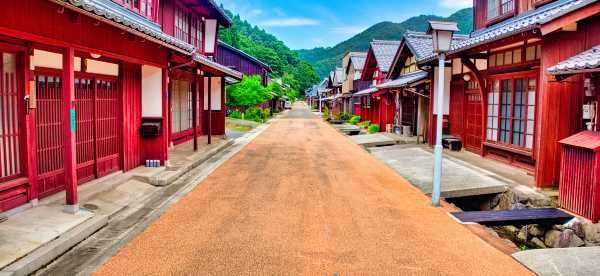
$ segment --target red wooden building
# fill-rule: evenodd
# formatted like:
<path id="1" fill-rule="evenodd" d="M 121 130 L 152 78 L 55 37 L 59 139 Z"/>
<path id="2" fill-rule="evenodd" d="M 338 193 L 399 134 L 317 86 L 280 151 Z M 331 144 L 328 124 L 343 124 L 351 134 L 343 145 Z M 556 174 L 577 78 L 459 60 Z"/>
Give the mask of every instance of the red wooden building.
<path id="1" fill-rule="evenodd" d="M 484 156 L 500 160 L 527 170 L 534 175 L 538 187 L 555 187 L 559 182 L 561 153 L 558 141 L 583 130 L 586 126 L 582 114 L 582 106 L 590 100 L 584 92 L 584 80 L 582 76 L 576 76 L 567 81 L 558 81 L 546 73 L 546 69 L 571 56 L 600 43 L 600 37 L 593 34 L 600 29 L 599 17 L 600 5 L 597 1 L 571 0 L 542 1 L 530 0 L 504 0 L 500 1 L 476 0 L 474 4 L 474 31 L 469 38 L 453 45 L 449 57 L 454 58 L 449 120 L 451 132 L 462 138 L 467 147 Z"/>
<path id="2" fill-rule="evenodd" d="M 392 123 L 395 117 L 396 108 L 394 97 L 387 89 L 377 89 L 376 86 L 384 82 L 392 64 L 392 62 L 400 46 L 400 41 L 392 41 L 374 40 L 369 48 L 361 78 L 364 81 L 369 81 L 373 83 L 370 88 L 358 92 L 353 96 L 359 99 L 361 107 L 360 113 L 362 121 L 369 121 L 380 126 L 380 131 L 387 131 L 386 126 Z"/>
<path id="3" fill-rule="evenodd" d="M 215 54 L 218 25 L 228 26 L 231 22 L 212 1 L 188 0 L 166 0 L 116 1 L 100 0 L 80 1 L 46 0 L 4 1 L 0 13 L 0 84 L 0 140 L 0 212 L 31 203 L 35 205 L 39 199 L 66 189 L 67 211 L 76 211 L 78 206 L 77 185 L 119 171 L 127 171 L 144 164 L 145 160 L 159 160 L 163 165 L 168 159 L 168 147 L 177 112 L 170 113 L 186 89 L 194 92 L 190 98 L 199 98 L 198 103 L 211 103 L 214 108 L 203 112 L 193 108 L 191 112 L 198 114 L 195 121 L 199 133 L 222 133 L 219 106 L 222 102 L 222 79 L 226 76 L 241 77 L 240 73 L 211 61 Z"/>

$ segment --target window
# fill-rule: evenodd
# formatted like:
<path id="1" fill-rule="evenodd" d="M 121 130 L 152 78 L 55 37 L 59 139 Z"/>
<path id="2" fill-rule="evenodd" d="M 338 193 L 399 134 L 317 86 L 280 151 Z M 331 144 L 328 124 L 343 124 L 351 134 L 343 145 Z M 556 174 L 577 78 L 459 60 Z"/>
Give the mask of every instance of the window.
<path id="1" fill-rule="evenodd" d="M 541 45 L 533 46 L 529 46 L 525 48 L 519 48 L 497 52 L 491 54 L 488 59 L 488 64 L 490 68 L 506 66 L 521 64 L 525 62 L 532 62 L 540 60 Z M 525 57 L 523 57 L 523 53 L 525 50 Z"/>
<path id="2" fill-rule="evenodd" d="M 137 13 L 147 18 L 153 20 L 157 20 L 154 8 L 156 5 L 153 3 L 158 0 L 113 0 L 116 2 Z"/>
<path id="3" fill-rule="evenodd" d="M 193 17 L 191 21 L 191 28 L 190 32 L 191 40 L 190 44 L 191 44 L 195 46 L 200 49 L 201 49 L 203 45 L 202 46 L 203 31 L 202 20 L 197 18 Z"/>
<path id="4" fill-rule="evenodd" d="M 535 111 L 537 79 L 533 77 L 521 77 L 519 78 L 510 78 L 493 80 L 488 94 L 487 135 L 487 141 L 533 150 L 533 139 L 535 124 Z"/>
<path id="5" fill-rule="evenodd" d="M 189 16 L 187 12 L 183 9 L 178 7 L 175 12 L 175 36 L 176 38 L 189 43 L 190 38 L 189 35 Z"/>
<path id="6" fill-rule="evenodd" d="M 413 56 L 410 56 L 412 57 L 406 59 L 405 63 L 401 71 L 401 73 L 402 75 L 413 72 L 417 71 L 416 60 L 417 59 Z"/>
<path id="7" fill-rule="evenodd" d="M 491 20 L 510 14 L 514 12 L 514 4 L 513 0 L 488 0 L 487 3 L 487 17 L 488 21 Z"/>

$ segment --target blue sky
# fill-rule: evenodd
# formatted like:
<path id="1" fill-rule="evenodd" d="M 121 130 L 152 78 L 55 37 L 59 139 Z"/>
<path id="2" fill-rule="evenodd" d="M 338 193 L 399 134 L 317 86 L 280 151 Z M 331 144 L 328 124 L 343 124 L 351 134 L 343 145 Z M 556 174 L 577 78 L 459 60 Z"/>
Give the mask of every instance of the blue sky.
<path id="1" fill-rule="evenodd" d="M 321 1 L 317 0 L 281 0 L 277 1 L 269 0 L 216 0 L 216 2 L 221 3 L 228 9 L 240 14 L 243 18 L 275 35 L 282 40 L 292 49 L 297 49 L 332 46 L 351 37 L 376 23 L 383 21 L 401 22 L 413 16 L 424 14 L 431 14 L 447 16 L 458 10 L 472 5 L 472 0 L 334 0 Z"/>

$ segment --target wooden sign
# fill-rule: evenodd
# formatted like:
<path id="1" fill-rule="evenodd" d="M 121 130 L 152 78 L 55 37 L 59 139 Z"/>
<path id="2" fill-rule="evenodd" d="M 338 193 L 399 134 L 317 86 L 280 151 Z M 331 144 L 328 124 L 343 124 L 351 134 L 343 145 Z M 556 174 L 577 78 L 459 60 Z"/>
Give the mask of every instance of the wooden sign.
<path id="1" fill-rule="evenodd" d="M 31 109 L 36 109 L 37 107 L 37 102 L 36 91 L 37 93 L 36 86 L 36 81 L 32 80 L 33 81 L 29 81 L 29 104 L 28 108 Z"/>

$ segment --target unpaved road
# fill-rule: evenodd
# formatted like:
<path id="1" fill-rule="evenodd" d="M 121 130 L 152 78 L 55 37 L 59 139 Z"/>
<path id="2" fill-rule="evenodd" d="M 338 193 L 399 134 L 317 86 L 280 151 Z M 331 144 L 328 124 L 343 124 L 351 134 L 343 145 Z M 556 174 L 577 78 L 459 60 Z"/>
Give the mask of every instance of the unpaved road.
<path id="1" fill-rule="evenodd" d="M 297 105 L 285 118 L 275 121 L 271 127 L 211 175 L 199 186 L 168 211 L 97 271 L 97 275 L 147 275 L 151 274 L 204 275 L 401 275 L 407 274 L 478 275 L 529 275 L 528 271 L 510 257 L 496 250 L 450 218 L 443 210 L 430 207 L 429 199 L 390 169 L 303 108 Z"/>

